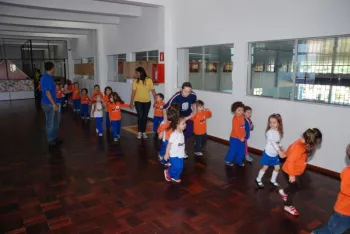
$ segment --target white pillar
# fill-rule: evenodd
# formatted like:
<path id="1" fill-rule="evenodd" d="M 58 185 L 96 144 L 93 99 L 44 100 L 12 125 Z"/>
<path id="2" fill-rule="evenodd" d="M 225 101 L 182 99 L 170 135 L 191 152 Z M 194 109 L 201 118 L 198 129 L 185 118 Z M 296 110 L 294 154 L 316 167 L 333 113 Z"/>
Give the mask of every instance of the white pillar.
<path id="1" fill-rule="evenodd" d="M 97 37 L 96 35 L 97 55 L 95 61 L 96 66 L 97 70 L 97 73 L 95 71 L 95 82 L 99 84 L 101 88 L 102 89 L 103 89 L 107 86 L 108 76 L 108 64 L 107 57 L 105 53 L 104 38 L 104 27 L 102 24 L 99 29 L 96 30 Z M 97 74 L 97 78 L 96 75 L 96 73 Z"/>
<path id="2" fill-rule="evenodd" d="M 74 76 L 74 61 L 72 56 L 71 45 L 71 41 L 69 40 L 67 40 L 67 64 L 66 75 L 67 79 L 73 80 Z"/>

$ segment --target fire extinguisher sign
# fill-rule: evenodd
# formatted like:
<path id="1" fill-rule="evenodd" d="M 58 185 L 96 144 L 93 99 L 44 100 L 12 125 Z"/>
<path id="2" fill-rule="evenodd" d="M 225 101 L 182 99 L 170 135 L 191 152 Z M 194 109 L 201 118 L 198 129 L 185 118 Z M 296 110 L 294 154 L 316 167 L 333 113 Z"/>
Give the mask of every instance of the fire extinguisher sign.
<path id="1" fill-rule="evenodd" d="M 164 60 L 164 52 L 160 52 L 159 59 L 162 63 Z"/>

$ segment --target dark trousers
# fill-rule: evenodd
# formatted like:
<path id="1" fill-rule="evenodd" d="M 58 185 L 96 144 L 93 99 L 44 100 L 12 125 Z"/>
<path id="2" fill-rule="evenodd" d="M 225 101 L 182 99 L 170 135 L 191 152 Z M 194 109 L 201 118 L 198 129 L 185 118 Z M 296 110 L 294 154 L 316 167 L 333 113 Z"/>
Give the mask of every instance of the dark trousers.
<path id="1" fill-rule="evenodd" d="M 207 134 L 202 134 L 204 135 L 195 135 L 195 150 L 196 154 L 197 152 L 201 152 L 201 149 L 205 144 L 207 140 Z"/>
<path id="2" fill-rule="evenodd" d="M 289 175 L 282 170 L 283 177 L 284 177 L 288 184 L 288 187 L 283 189 L 286 195 L 287 194 L 288 196 L 287 201 L 285 203 L 286 206 L 292 206 L 293 204 L 294 198 L 298 189 L 298 185 L 297 180 L 298 182 L 298 177 L 296 177 L 296 181 L 292 183 L 290 182 L 289 181 Z"/>
<path id="3" fill-rule="evenodd" d="M 190 138 L 193 134 L 194 128 L 193 124 L 194 125 L 193 121 L 189 119 L 189 120 L 186 121 L 186 129 L 184 131 L 185 143 L 189 137 Z"/>
<path id="4" fill-rule="evenodd" d="M 135 100 L 135 107 L 137 112 L 138 118 L 138 131 L 144 133 L 146 130 L 147 123 L 149 111 L 151 106 L 151 102 L 136 102 Z"/>

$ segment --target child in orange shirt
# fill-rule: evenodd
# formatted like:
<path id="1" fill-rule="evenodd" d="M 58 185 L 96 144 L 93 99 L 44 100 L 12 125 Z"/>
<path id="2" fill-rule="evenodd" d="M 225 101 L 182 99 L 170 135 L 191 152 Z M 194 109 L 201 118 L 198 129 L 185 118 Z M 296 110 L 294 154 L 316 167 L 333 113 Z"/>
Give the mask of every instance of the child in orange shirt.
<path id="1" fill-rule="evenodd" d="M 81 92 L 82 96 L 81 97 L 81 115 L 82 119 L 86 119 L 85 118 L 89 120 L 90 118 L 89 109 L 89 105 L 90 99 L 88 95 L 88 90 L 85 88 L 83 88 Z"/>
<path id="2" fill-rule="evenodd" d="M 231 166 L 233 166 L 233 164 L 234 159 L 236 164 L 242 167 L 244 167 L 245 145 L 245 138 L 246 134 L 245 127 L 245 118 L 243 114 L 244 106 L 245 105 L 241 102 L 236 102 L 231 105 L 231 110 L 234 114 L 234 116 L 232 120 L 232 129 L 230 137 L 230 143 L 229 150 L 226 156 L 225 161 L 226 165 Z"/>
<path id="3" fill-rule="evenodd" d="M 75 82 L 74 84 L 74 88 L 72 90 L 73 107 L 73 111 L 76 112 L 80 111 L 80 90 L 78 82 Z"/>
<path id="4" fill-rule="evenodd" d="M 202 148 L 205 143 L 207 138 L 207 128 L 206 119 L 210 118 L 212 117 L 212 113 L 209 109 L 205 109 L 204 106 L 204 102 L 200 100 L 197 100 L 196 103 L 197 111 L 195 116 L 190 119 L 192 119 L 194 124 L 195 144 L 195 150 L 194 154 L 197 156 L 202 156 L 203 154 L 201 151 L 201 146 Z"/>
<path id="5" fill-rule="evenodd" d="M 165 104 L 163 100 L 164 100 L 164 96 L 162 93 L 158 93 L 156 96 L 156 101 L 153 106 L 154 108 L 153 128 L 153 129 L 156 134 L 158 129 L 158 128 L 160 124 L 164 119 L 163 116 L 163 107 Z"/>
<path id="6" fill-rule="evenodd" d="M 96 95 L 101 95 L 99 96 L 103 97 L 103 94 L 100 90 L 100 86 L 96 84 L 94 87 L 94 92 L 92 94 L 91 101 L 91 105 L 95 99 Z"/>
<path id="7" fill-rule="evenodd" d="M 113 131 L 114 141 L 115 142 L 117 142 L 118 141 L 120 137 L 121 119 L 121 108 L 130 108 L 132 107 L 128 104 L 125 104 L 124 102 L 116 92 L 112 92 L 110 96 L 109 110 L 109 114 Z"/>
<path id="8" fill-rule="evenodd" d="M 65 86 L 66 94 L 66 104 L 71 104 L 73 92 L 74 84 L 71 84 L 73 83 L 69 80 L 68 79 Z"/>
<path id="9" fill-rule="evenodd" d="M 308 156 L 312 154 L 315 150 L 317 145 L 321 143 L 322 139 L 322 134 L 319 129 L 315 128 L 309 128 L 303 133 L 302 137 L 289 146 L 285 154 L 287 158 L 282 168 L 283 174 L 288 183 L 288 187 L 284 189 L 280 189 L 279 193 L 284 201 L 285 201 L 284 210 L 289 213 L 295 216 L 300 215 L 293 205 L 293 200 L 295 196 L 298 189 L 297 181 L 299 180 L 300 175 L 302 175 L 306 169 Z"/>
<path id="10" fill-rule="evenodd" d="M 109 99 L 110 99 L 109 97 L 110 95 L 113 91 L 111 87 L 109 86 L 107 86 L 104 91 L 103 101 L 105 106 L 106 113 L 105 117 L 106 115 L 106 129 L 109 130 L 111 129 L 111 122 L 109 118 L 109 114 L 108 110 L 109 104 Z"/>
<path id="11" fill-rule="evenodd" d="M 169 127 L 172 121 L 176 121 L 177 122 L 179 118 L 179 108 L 175 106 L 171 106 L 167 111 L 167 121 L 163 120 L 158 129 L 158 136 L 162 141 L 162 143 L 159 152 L 158 157 L 160 161 L 163 165 L 170 166 L 169 162 L 164 160 L 164 155 L 165 157 L 166 150 L 170 136 L 173 130 Z"/>
<path id="12" fill-rule="evenodd" d="M 58 83 L 56 83 L 56 104 L 59 104 L 59 112 L 61 109 L 61 105 L 64 93 L 60 87 L 60 84 Z"/>
<path id="13" fill-rule="evenodd" d="M 312 232 L 314 234 L 322 234 L 345 233 L 350 227 L 350 166 L 348 166 L 341 172 L 341 186 L 339 194 L 336 202 L 334 208 L 334 213 L 331 217 L 327 225 L 323 227 Z M 346 153 L 349 160 L 350 158 L 350 144 L 346 147 Z"/>

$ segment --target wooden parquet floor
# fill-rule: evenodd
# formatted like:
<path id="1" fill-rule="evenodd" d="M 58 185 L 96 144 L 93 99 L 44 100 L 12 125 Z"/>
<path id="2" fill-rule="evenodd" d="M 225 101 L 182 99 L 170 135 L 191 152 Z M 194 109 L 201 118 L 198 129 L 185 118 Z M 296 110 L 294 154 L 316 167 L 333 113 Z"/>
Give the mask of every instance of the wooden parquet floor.
<path id="1" fill-rule="evenodd" d="M 45 138 L 44 115 L 33 99 L 9 102 L 0 102 L 0 128 L 3 132 L 0 136 L 0 233 L 82 233 L 86 234 L 113 233 L 196 233 L 206 234 L 217 233 L 257 234 L 308 233 L 314 228 L 327 221 L 331 214 L 339 188 L 339 181 L 308 171 L 303 178 L 301 188 L 296 200 L 296 206 L 302 214 L 297 219 L 283 212 L 283 202 L 274 189 L 267 186 L 264 190 L 256 189 L 254 179 L 259 169 L 258 157 L 254 156 L 255 162 L 243 168 L 227 168 L 222 161 L 229 147 L 209 140 L 202 158 L 190 157 L 185 163 L 182 184 L 165 183 L 162 166 L 157 160 L 158 140 L 151 138 L 144 140 L 138 140 L 133 133 L 122 130 L 122 137 L 119 143 L 112 143 L 112 139 L 106 135 L 102 138 L 96 137 L 94 121 L 86 123 L 69 111 L 63 112 L 61 124 L 61 134 L 65 141 L 63 145 L 49 150 Z M 136 117 L 123 113 L 123 126 L 136 125 Z M 188 152 L 193 152 L 191 144 L 187 144 Z"/>

